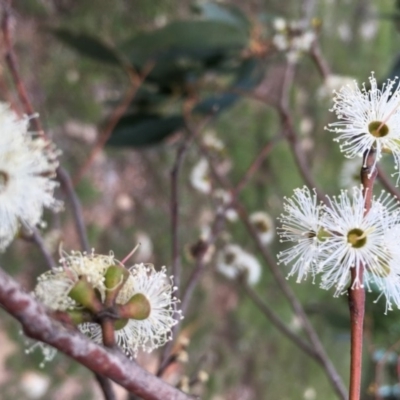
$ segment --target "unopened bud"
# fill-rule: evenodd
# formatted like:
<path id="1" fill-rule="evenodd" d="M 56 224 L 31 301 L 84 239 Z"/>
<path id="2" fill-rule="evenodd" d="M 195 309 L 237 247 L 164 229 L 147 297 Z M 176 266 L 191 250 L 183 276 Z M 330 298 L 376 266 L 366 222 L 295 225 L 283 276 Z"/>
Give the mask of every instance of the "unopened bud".
<path id="1" fill-rule="evenodd" d="M 203 383 L 208 381 L 209 379 L 209 375 L 206 371 L 202 370 L 200 370 L 197 375 L 197 378 L 199 382 L 203 382 Z"/>
<path id="2" fill-rule="evenodd" d="M 189 359 L 189 356 L 187 352 L 183 350 L 179 352 L 177 356 L 177 360 L 182 363 L 187 363 Z"/>
<path id="3" fill-rule="evenodd" d="M 125 318 L 139 320 L 143 320 L 148 318 L 150 314 L 151 310 L 151 306 L 149 300 L 143 294 L 139 293 L 131 298 L 126 304 L 117 306 L 120 317 Z"/>
<path id="4" fill-rule="evenodd" d="M 107 289 L 106 294 L 106 304 L 111 305 L 114 303 L 117 296 L 122 286 L 126 281 L 129 275 L 129 271 L 125 267 L 117 265 L 111 265 L 107 270 L 104 277 L 105 279 L 105 285 Z"/>
<path id="5" fill-rule="evenodd" d="M 81 278 L 70 291 L 68 295 L 72 299 L 89 310 L 94 313 L 98 313 L 102 309 L 102 305 L 98 299 L 95 292 L 93 288 L 85 279 Z"/>

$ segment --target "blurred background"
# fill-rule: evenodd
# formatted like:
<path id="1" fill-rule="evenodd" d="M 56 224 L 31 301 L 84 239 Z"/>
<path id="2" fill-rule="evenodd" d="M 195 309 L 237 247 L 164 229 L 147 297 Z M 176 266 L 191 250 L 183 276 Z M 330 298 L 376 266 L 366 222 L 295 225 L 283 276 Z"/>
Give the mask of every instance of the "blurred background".
<path id="1" fill-rule="evenodd" d="M 12 11 L 12 35 L 19 66 L 33 104 L 47 132 L 62 151 L 61 162 L 73 178 L 82 205 L 90 243 L 97 253 L 113 252 L 121 260 L 140 242 L 132 262 L 151 262 L 157 267 L 171 266 L 171 173 L 179 146 L 197 129 L 196 142 L 187 147 L 179 175 L 179 253 L 182 258 L 182 286 L 195 268 L 194 249 L 207 236 L 221 202 L 218 183 L 200 162 L 206 147 L 221 177 L 236 186 L 263 146 L 282 131 L 278 110 L 288 61 L 294 66 L 294 79 L 289 91 L 289 107 L 299 145 L 316 183 L 331 196 L 350 183 L 340 178 L 346 161 L 324 127 L 333 120 L 331 91 L 352 79 L 367 83 L 372 70 L 380 83 L 400 72 L 400 4 L 392 0 L 287 0 L 229 0 L 214 2 L 179 0 L 14 0 Z M 291 310 L 245 228 L 233 212 L 227 216 L 186 313 L 179 338 L 189 357 L 166 371 L 166 379 L 182 388 L 191 379 L 191 393 L 210 400 L 308 400 L 337 398 L 322 369 L 276 329 L 243 291 L 242 284 L 219 273 L 220 251 L 228 244 L 237 244 L 256 258 L 262 271 L 253 288 L 293 331 L 301 335 L 301 324 Z M 24 354 L 24 340 L 12 318 L 1 311 L 0 330 L 0 399 L 94 399 L 102 398 L 90 372 L 61 354 L 52 362 L 39 369 L 42 353 Z M 367 304 L 363 390 L 365 399 L 400 399 L 397 371 L 400 333 L 400 312 L 395 310 L 385 315 L 384 300 L 375 304 L 376 294 L 370 293 Z M 349 365 L 349 323 L 347 297 L 333 298 L 333 292 L 323 291 L 310 281 L 300 284 L 288 280 L 307 312 L 337 370 L 347 385 Z M 282 211 L 282 198 L 304 184 L 286 140 L 278 140 L 270 153 L 239 195 L 249 214 L 263 210 L 275 221 Z M 35 244 L 19 239 L 2 256 L 1 265 L 30 291 L 47 267 Z M 79 241 L 68 207 L 65 213 L 46 216 L 48 224 L 42 235 L 48 249 L 57 257 L 60 242 L 66 251 L 79 250 Z M 22 110 L 4 62 L 0 71 L 1 99 Z M 322 73 L 310 53 L 310 40 L 316 40 L 331 74 Z M 138 356 L 138 363 L 155 373 L 160 353 Z M 274 234 L 265 244 L 274 255 L 285 247 Z M 349 165 L 345 177 L 357 176 L 360 165 Z M 389 157 L 382 161 L 389 175 L 394 170 Z M 117 395 L 123 400 L 125 394 L 122 388 Z M 281 265 L 285 277 L 290 270 Z M 92 157 L 94 147 L 100 150 Z"/>

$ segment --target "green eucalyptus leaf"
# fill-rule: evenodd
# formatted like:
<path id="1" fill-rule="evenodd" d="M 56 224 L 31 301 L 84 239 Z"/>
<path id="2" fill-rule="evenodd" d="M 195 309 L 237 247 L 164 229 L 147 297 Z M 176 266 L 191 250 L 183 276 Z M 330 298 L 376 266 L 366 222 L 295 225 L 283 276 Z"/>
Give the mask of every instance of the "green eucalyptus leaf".
<path id="1" fill-rule="evenodd" d="M 236 101 L 242 97 L 241 91 L 248 91 L 255 87 L 260 82 L 264 75 L 265 71 L 265 67 L 262 60 L 252 58 L 244 61 L 238 69 L 236 79 L 233 85 L 229 87 L 225 93 L 215 95 L 211 96 L 200 102 L 195 106 L 194 111 L 195 112 L 204 114 L 215 113 L 219 112 L 233 105 Z"/>
<path id="2" fill-rule="evenodd" d="M 84 33 L 73 32 L 63 28 L 50 29 L 50 32 L 59 40 L 81 54 L 95 60 L 114 65 L 122 65 L 121 61 L 116 50 L 104 42 L 100 38 Z"/>
<path id="3" fill-rule="evenodd" d="M 211 21 L 195 20 L 193 21 L 175 21 L 160 29 L 150 32 L 140 34 L 124 44 L 121 48 L 135 66 L 142 67 L 151 60 L 158 62 L 180 58 L 185 58 L 195 60 L 204 60 L 210 57 L 214 57 L 219 53 L 234 50 L 240 50 L 246 47 L 249 40 L 249 36 L 244 30 L 229 23 L 217 21 Z"/>
<path id="4" fill-rule="evenodd" d="M 170 135 L 183 126 L 184 121 L 182 116 L 176 115 L 168 116 L 164 117 L 156 114 L 140 114 L 138 115 L 126 115 L 119 121 L 112 134 L 107 144 L 111 146 L 122 147 L 143 147 L 158 144 Z"/>
<path id="5" fill-rule="evenodd" d="M 193 8 L 194 10 L 202 15 L 204 19 L 209 20 L 213 20 L 231 24 L 241 28 L 245 30 L 245 31 L 249 31 L 251 26 L 249 21 L 243 12 L 239 8 L 230 5 L 218 4 L 210 2 L 208 3 L 202 3 L 196 4 Z"/>

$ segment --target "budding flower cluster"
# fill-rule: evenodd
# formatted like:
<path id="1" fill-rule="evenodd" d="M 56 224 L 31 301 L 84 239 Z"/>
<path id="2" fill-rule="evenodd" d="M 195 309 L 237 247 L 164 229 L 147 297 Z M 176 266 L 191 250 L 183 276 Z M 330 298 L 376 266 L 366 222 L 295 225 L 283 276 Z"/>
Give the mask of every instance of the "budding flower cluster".
<path id="1" fill-rule="evenodd" d="M 115 341 L 130 358 L 136 356 L 138 350 L 142 349 L 149 352 L 172 339 L 172 333 L 171 328 L 177 323 L 176 314 L 181 318 L 181 313 L 177 308 L 178 299 L 174 298 L 173 293 L 176 289 L 172 283 L 172 279 L 167 276 L 165 266 L 160 271 L 156 271 L 152 265 L 136 264 L 128 269 L 118 262 L 112 253 L 108 255 L 102 255 L 73 252 L 69 255 L 65 255 L 60 261 L 61 266 L 53 271 L 49 271 L 40 276 L 34 292 L 35 296 L 49 308 L 55 311 L 65 311 L 70 317 L 72 322 L 76 324 L 80 331 L 97 343 L 103 344 L 101 322 L 102 314 L 113 320 Z"/>
<path id="2" fill-rule="evenodd" d="M 294 265 L 288 276 L 297 275 L 297 283 L 311 275 L 314 280 L 320 275 L 320 286 L 324 289 L 336 288 L 335 297 L 346 291 L 350 281 L 351 270 L 356 271 L 351 289 L 366 288 L 371 291 L 376 287 L 380 293 L 378 299 L 382 296 L 386 296 L 386 311 L 391 310 L 393 302 L 400 309 L 400 218 L 398 201 L 383 191 L 379 197 L 373 197 L 370 210 L 366 214 L 362 189 L 354 186 L 351 193 L 344 191 L 337 197 L 327 197 L 327 204 L 318 203 L 316 194 L 305 188 L 295 190 L 292 198 L 287 198 L 284 207 L 285 213 L 281 215 L 282 228 L 277 228 L 282 242 L 290 242 L 294 245 L 277 255 L 281 263 Z M 363 277 L 360 272 L 363 267 L 364 272 Z"/>

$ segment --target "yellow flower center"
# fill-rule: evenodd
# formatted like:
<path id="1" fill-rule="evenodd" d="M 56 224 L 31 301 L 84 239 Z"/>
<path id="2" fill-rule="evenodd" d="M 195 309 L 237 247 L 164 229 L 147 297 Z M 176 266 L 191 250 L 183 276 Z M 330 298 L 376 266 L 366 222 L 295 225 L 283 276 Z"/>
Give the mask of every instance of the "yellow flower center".
<path id="1" fill-rule="evenodd" d="M 255 222 L 254 221 L 254 225 L 257 231 L 264 233 L 269 231 L 270 229 L 269 225 L 264 221 L 260 220 Z"/>
<path id="2" fill-rule="evenodd" d="M 363 247 L 366 243 L 367 241 L 366 232 L 362 231 L 361 229 L 355 228 L 351 230 L 350 230 L 347 235 L 347 239 L 348 243 L 350 243 L 353 248 L 359 248 Z"/>
<path id="3" fill-rule="evenodd" d="M 381 122 L 382 121 L 373 121 L 368 125 L 368 129 L 370 134 L 377 138 L 385 137 L 389 132 L 389 128 L 386 124 Z"/>

